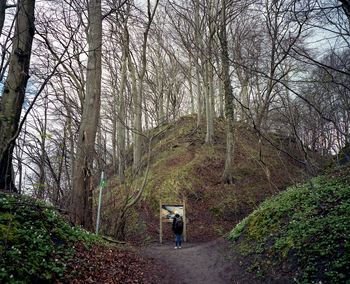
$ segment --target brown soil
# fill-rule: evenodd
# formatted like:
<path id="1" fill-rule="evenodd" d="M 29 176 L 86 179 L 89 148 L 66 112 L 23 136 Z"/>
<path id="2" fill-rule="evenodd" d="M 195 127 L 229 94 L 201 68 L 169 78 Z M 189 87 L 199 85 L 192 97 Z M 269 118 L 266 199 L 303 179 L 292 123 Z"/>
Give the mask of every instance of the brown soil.
<path id="1" fill-rule="evenodd" d="M 56 279 L 53 282 L 57 284 L 73 283 L 77 284 L 96 283 L 112 284 L 127 283 L 162 283 L 158 272 L 159 272 L 158 268 L 152 259 L 142 258 L 135 252 L 126 248 L 125 249 L 114 247 L 110 247 L 95 245 L 91 247 L 87 247 L 82 243 L 75 244 L 75 256 L 67 262 L 67 270 L 64 276 Z"/>
<path id="2" fill-rule="evenodd" d="M 157 244 L 151 245 L 142 249 L 141 254 L 145 257 L 152 259 L 158 266 L 162 284 L 172 283 L 173 284 L 188 283 L 195 284 L 199 283 L 204 284 L 208 283 L 213 284 L 234 283 L 239 284 L 248 283 L 252 284 L 259 283 L 274 283 L 272 282 L 263 282 L 257 279 L 251 274 L 247 273 L 244 268 L 240 266 L 240 263 L 232 251 L 227 240 L 219 239 L 214 241 L 203 243 L 184 243 L 181 249 L 174 249 L 174 244 L 171 242 L 167 242 L 161 245 Z"/>

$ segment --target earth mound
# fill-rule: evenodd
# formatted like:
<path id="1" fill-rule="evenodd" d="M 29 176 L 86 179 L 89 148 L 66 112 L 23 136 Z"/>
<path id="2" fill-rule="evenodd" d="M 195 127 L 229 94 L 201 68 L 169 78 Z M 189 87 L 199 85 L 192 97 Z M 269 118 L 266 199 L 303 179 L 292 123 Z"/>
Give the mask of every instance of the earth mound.
<path id="1" fill-rule="evenodd" d="M 261 140 L 255 131 L 245 124 L 238 124 L 236 128 L 234 166 L 235 184 L 222 184 L 221 177 L 224 169 L 226 144 L 225 123 L 223 119 L 215 119 L 215 136 L 213 145 L 205 144 L 205 125 L 197 127 L 194 115 L 180 118 L 176 123 L 163 125 L 160 129 L 150 130 L 148 136 L 157 131 L 164 131 L 152 141 L 151 161 L 147 184 L 142 196 L 141 202 L 134 208 L 128 212 L 128 217 L 123 225 L 125 239 L 141 241 L 157 240 L 159 233 L 159 201 L 170 204 L 186 200 L 187 238 L 192 241 L 207 241 L 212 240 L 230 231 L 233 226 L 256 208 L 265 199 L 283 190 L 289 185 L 297 183 L 305 178 L 303 165 L 296 160 L 301 153 L 296 142 L 286 137 L 281 137 L 275 134 L 269 135 L 269 141 Z M 107 183 L 107 187 L 103 197 L 103 232 L 116 237 L 116 228 L 115 223 L 125 196 L 132 195 L 133 189 L 140 187 L 143 178 L 141 174 L 137 179 L 131 175 L 131 158 L 129 158 L 127 186 L 121 184 L 117 177 L 110 178 Z M 163 224 L 164 239 L 173 239 L 169 224 Z M 147 156 L 145 152 L 142 169 L 146 168 Z"/>

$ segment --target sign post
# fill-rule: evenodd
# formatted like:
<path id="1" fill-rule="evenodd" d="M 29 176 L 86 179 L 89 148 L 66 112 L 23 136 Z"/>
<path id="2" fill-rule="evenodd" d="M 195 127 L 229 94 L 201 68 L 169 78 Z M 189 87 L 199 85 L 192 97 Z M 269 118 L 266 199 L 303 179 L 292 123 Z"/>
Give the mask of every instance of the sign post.
<path id="1" fill-rule="evenodd" d="M 183 217 L 184 223 L 183 234 L 183 238 L 186 243 L 187 240 L 187 229 L 186 214 L 186 203 L 184 199 L 183 202 Z"/>
<path id="2" fill-rule="evenodd" d="M 163 222 L 162 217 L 162 202 L 160 198 L 160 222 L 159 226 L 160 226 L 159 234 L 159 238 L 160 244 L 162 244 L 163 238 L 163 231 L 162 233 L 163 229 L 162 222 Z"/>
<path id="3" fill-rule="evenodd" d="M 159 240 L 161 245 L 163 241 L 163 223 L 165 222 L 172 223 L 176 213 L 183 217 L 184 227 L 183 235 L 184 237 L 184 241 L 187 241 L 187 231 L 186 233 L 187 225 L 185 209 L 185 203 L 184 199 L 181 205 L 181 201 L 180 203 L 176 203 L 168 204 L 170 203 L 165 204 L 164 205 L 160 199 L 160 214 L 159 235 Z"/>
<path id="4" fill-rule="evenodd" d="M 102 196 L 102 190 L 104 187 L 105 186 L 104 171 L 102 171 L 101 174 L 99 194 L 98 205 L 97 213 L 96 224 L 96 234 L 97 236 L 99 231 L 100 215 L 101 210 Z"/>

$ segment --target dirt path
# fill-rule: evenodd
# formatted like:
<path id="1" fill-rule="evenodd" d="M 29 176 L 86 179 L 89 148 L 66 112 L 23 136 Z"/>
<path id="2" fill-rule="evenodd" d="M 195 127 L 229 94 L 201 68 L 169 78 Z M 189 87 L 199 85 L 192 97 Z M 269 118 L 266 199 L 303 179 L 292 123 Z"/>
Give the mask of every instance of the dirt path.
<path id="1" fill-rule="evenodd" d="M 155 259 L 162 268 L 162 275 L 163 273 L 162 283 L 172 283 L 177 284 L 182 283 L 200 284 L 246 283 L 260 283 L 253 279 L 247 279 L 243 270 L 239 265 L 234 263 L 232 258 L 227 254 L 230 251 L 228 242 L 223 239 L 219 239 L 214 241 L 206 243 L 185 243 L 181 249 L 174 250 L 174 244 L 169 242 L 162 245 L 152 245 L 142 250 L 142 254 L 147 257 Z"/>

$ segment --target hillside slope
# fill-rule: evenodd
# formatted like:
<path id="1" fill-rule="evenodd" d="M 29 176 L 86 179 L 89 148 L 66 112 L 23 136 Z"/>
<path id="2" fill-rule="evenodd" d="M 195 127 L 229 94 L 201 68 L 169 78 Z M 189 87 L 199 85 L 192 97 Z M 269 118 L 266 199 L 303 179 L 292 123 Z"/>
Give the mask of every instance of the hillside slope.
<path id="1" fill-rule="evenodd" d="M 255 132 L 244 125 L 238 125 L 236 133 L 235 164 L 235 185 L 222 184 L 220 180 L 223 170 L 225 158 L 225 122 L 219 118 L 215 122 L 215 137 L 213 146 L 204 144 L 205 132 L 205 126 L 197 127 L 195 117 L 188 116 L 182 118 L 175 123 L 163 126 L 166 131 L 153 142 L 150 170 L 148 182 L 141 201 L 136 209 L 129 213 L 128 220 L 125 225 L 126 238 L 137 238 L 141 240 L 156 239 L 159 232 L 159 200 L 170 203 L 186 199 L 187 203 L 188 233 L 188 239 L 194 241 L 203 241 L 212 239 L 230 230 L 234 224 L 247 215 L 268 197 L 303 179 L 304 175 L 301 165 L 269 144 L 263 142 L 261 149 L 261 160 L 259 153 L 259 141 Z M 118 213 L 118 207 L 123 197 L 128 191 L 120 185 L 117 178 L 111 178 L 108 182 L 103 201 L 105 205 L 103 213 L 103 228 L 106 234 L 114 235 L 114 222 Z M 165 226 L 165 239 L 171 238 L 170 226 Z M 297 146 L 290 140 L 288 150 L 297 152 Z M 143 177 L 139 177 L 133 184 L 134 188 L 141 184 Z M 283 141 L 273 136 L 274 142 L 278 144 Z"/>
<path id="2" fill-rule="evenodd" d="M 112 246 L 97 236 L 77 227 L 71 227 L 54 208 L 42 202 L 37 201 L 25 196 L 5 194 L 0 192 L 0 283 L 127 283 L 161 283 L 155 273 L 154 266 L 149 260 L 143 259 L 129 248 Z"/>
<path id="3" fill-rule="evenodd" d="M 229 237 L 234 243 L 234 250 L 240 252 L 242 265 L 247 267 L 267 282 L 272 281 L 279 283 L 303 283 L 349 283 L 350 273 L 350 165 L 336 170 L 329 174 L 315 178 L 304 184 L 292 187 L 273 198 L 265 202 L 255 211 L 246 218 L 232 230 Z"/>
<path id="4" fill-rule="evenodd" d="M 188 239 L 194 241 L 201 241 L 210 240 L 229 231 L 233 225 L 246 216 L 264 200 L 268 197 L 303 179 L 305 175 L 300 164 L 268 143 L 262 143 L 260 156 L 259 140 L 255 132 L 245 125 L 239 125 L 236 132 L 235 167 L 235 185 L 221 184 L 221 176 L 224 168 L 226 139 L 224 121 L 220 119 L 215 120 L 215 136 L 213 145 L 204 145 L 205 135 L 205 126 L 197 127 L 195 116 L 186 116 L 175 123 L 163 126 L 164 132 L 153 141 L 150 170 L 147 185 L 141 201 L 136 209 L 129 213 L 125 227 L 126 238 L 130 238 L 142 240 L 153 240 L 157 238 L 159 233 L 159 200 L 169 203 L 177 202 L 185 198 L 187 203 L 188 233 Z M 105 203 L 103 214 L 103 228 L 104 232 L 111 235 L 115 235 L 115 224 L 119 210 L 120 202 L 128 191 L 125 187 L 120 185 L 117 178 L 111 178 L 108 182 L 104 197 Z M 273 134 L 274 142 L 295 154 L 298 150 L 296 144 L 286 139 L 280 139 Z M 142 176 L 136 179 L 130 175 L 126 183 L 136 188 L 142 184 Z M 165 225 L 165 239 L 173 238 L 169 227 Z M 150 131 L 155 133 L 159 129 Z"/>

